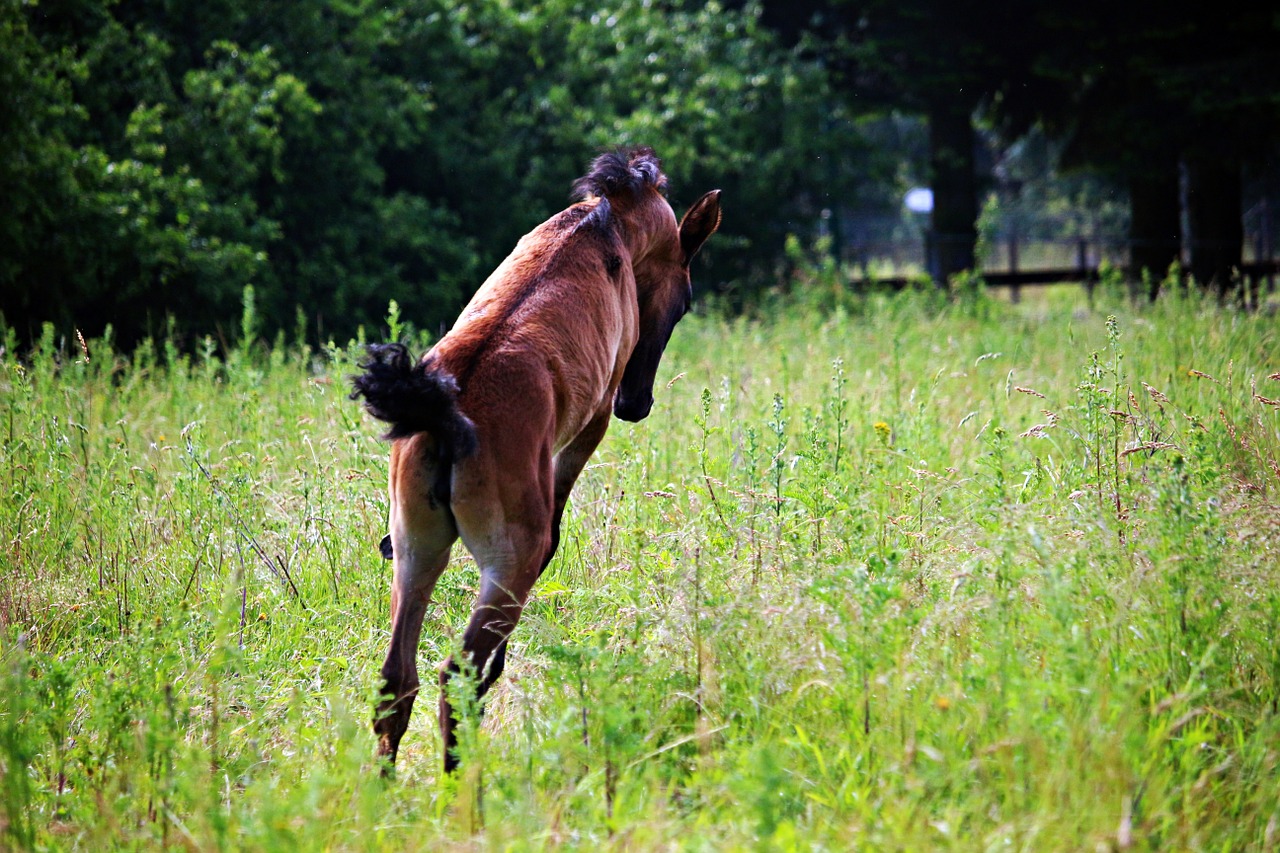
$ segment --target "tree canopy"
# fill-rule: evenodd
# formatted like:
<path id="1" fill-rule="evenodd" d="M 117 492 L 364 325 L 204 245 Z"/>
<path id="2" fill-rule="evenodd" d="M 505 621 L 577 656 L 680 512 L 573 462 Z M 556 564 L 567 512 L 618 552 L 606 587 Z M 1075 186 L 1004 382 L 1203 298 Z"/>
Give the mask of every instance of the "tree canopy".
<path id="1" fill-rule="evenodd" d="M 973 266 L 974 220 L 981 188 L 975 174 L 973 120 L 977 116 L 1013 138 L 1040 126 L 1065 142 L 1063 164 L 1097 170 L 1125 188 L 1131 201 L 1130 268 L 1135 276 L 1146 270 L 1158 280 L 1186 248 L 1194 277 L 1225 291 L 1241 261 L 1242 170 L 1274 164 L 1280 105 L 1280 17 L 1266 5 L 1237 3 L 1159 8 L 1098 2 L 957 3 L 934 0 L 765 0 L 765 20 L 787 40 L 809 39 L 837 73 L 837 87 L 849 101 L 874 100 L 908 107 L 926 116 L 930 125 L 933 229 L 941 241 L 937 265 L 942 276 Z M 1182 234 L 1184 213 L 1191 233 Z"/>
<path id="2" fill-rule="evenodd" d="M 676 208 L 716 185 L 733 206 L 704 278 L 713 286 L 765 279 L 812 194 L 857 195 L 859 185 L 889 182 L 891 165 L 863 155 L 869 145 L 831 97 L 821 67 L 788 51 L 759 23 L 756 11 L 678 4 L 621 4 L 614 12 L 575 0 L 463 3 L 456 0 L 247 2 L 0 1 L 0 81 L 4 92 L 0 186 L 10 202 L 0 213 L 2 310 L 7 323 L 29 333 L 45 319 L 97 333 L 108 321 L 126 341 L 174 326 L 196 332 L 233 327 L 245 285 L 254 285 L 268 330 L 304 324 L 342 336 L 383 317 L 392 298 L 422 327 L 445 323 L 520 235 L 567 203 L 570 184 L 599 149 L 641 143 L 657 148 L 671 176 Z M 840 164 L 815 175 L 810 164 L 826 159 Z"/>
<path id="3" fill-rule="evenodd" d="M 420 328 L 444 325 L 520 235 L 565 204 L 570 183 L 601 148 L 649 144 L 665 159 L 677 210 L 712 186 L 725 190 L 724 236 L 699 260 L 701 285 L 742 294 L 776 281 L 788 234 L 809 232 L 823 211 L 864 205 L 897 216 L 910 153 L 882 117 L 914 113 L 927 120 L 938 274 L 973 267 L 983 177 L 975 156 L 975 118 L 1012 137 L 1038 126 L 1063 144 L 1065 163 L 1096 168 L 1129 191 L 1135 268 L 1158 270 L 1189 246 L 1196 275 L 1221 281 L 1239 260 L 1240 172 L 1271 161 L 1280 102 L 1273 83 L 1280 68 L 1276 16 L 1262 8 L 1148 12 L 1085 4 L 950 4 L 929 0 L 815 0 L 696 4 L 665 0 L 597 5 L 575 0 L 396 0 L 390 4 L 359 0 L 209 0 L 0 0 L 0 301 L 4 324 L 30 337 L 44 320 L 97 335 L 109 323 L 125 343 L 159 333 L 227 332 L 235 327 L 245 286 L 254 286 L 264 330 L 343 336 L 380 321 L 393 299 Z M 1181 234 L 1183 194 L 1191 235 Z"/>

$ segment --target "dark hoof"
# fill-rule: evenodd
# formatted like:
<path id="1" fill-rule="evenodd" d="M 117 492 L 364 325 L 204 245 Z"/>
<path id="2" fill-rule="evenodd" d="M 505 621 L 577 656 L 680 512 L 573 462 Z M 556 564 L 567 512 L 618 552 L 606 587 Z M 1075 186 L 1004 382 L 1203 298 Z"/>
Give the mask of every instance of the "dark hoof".
<path id="1" fill-rule="evenodd" d="M 386 560 L 393 560 L 393 549 L 390 536 L 386 534 L 379 543 L 379 549 L 382 557 Z"/>

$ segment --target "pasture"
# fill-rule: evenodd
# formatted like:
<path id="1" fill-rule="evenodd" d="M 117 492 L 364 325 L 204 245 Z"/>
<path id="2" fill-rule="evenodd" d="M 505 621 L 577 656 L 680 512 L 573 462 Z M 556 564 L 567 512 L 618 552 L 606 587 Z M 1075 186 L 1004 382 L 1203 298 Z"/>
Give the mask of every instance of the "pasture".
<path id="1" fill-rule="evenodd" d="M 682 321 L 662 362 L 653 414 L 637 426 L 616 421 L 572 494 L 559 553 L 533 594 L 483 718 L 465 709 L 462 773 L 442 779 L 431 672 L 449 653 L 471 610 L 477 572 L 462 548 L 435 592 L 420 650 L 426 694 L 402 746 L 393 783 L 378 778 L 370 722 L 387 634 L 389 568 L 377 550 L 385 530 L 387 449 L 374 422 L 346 398 L 358 348 L 256 342 L 251 300 L 238 345 L 203 344 L 192 357 L 165 340 L 123 356 L 107 341 L 45 341 L 19 361 L 10 342 L 0 361 L 0 653 L 0 847 L 18 849 L 642 849 L 1273 850 L 1280 841 L 1280 351 L 1274 316 L 1246 315 L 1177 293 L 1140 308 L 1107 291 L 1089 308 L 1068 288 L 1010 306 L 973 293 L 946 304 L 931 293 L 839 298 L 812 280 L 806 298 L 778 298 L 742 319 L 703 310 Z"/>

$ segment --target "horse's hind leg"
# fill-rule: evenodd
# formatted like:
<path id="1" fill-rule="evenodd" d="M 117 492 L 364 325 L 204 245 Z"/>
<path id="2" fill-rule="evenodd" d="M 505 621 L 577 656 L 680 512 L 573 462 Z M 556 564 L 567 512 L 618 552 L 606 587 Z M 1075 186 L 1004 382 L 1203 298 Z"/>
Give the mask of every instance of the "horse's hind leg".
<path id="1" fill-rule="evenodd" d="M 505 661 L 507 640 L 518 622 L 542 561 L 542 555 L 549 546 L 549 524 L 535 541 L 521 549 L 526 556 L 512 572 L 481 565 L 481 587 L 468 625 L 462 639 L 462 653 L 477 676 L 476 700 L 481 699 L 501 674 Z M 459 761 L 456 754 L 458 721 L 449 697 L 449 682 L 460 666 L 451 656 L 440 671 L 441 695 L 439 705 L 439 718 L 446 773 L 455 770 Z"/>
<path id="2" fill-rule="evenodd" d="M 429 500 L 434 470 L 422 461 L 433 457 L 415 445 L 426 437 L 397 442 L 392 449 L 390 472 L 391 488 L 390 536 L 393 550 L 394 570 L 391 594 L 391 642 L 382 669 L 384 699 L 380 702 L 374 724 L 374 731 L 378 738 L 378 754 L 394 764 L 400 742 L 407 728 L 420 683 L 417 665 L 417 652 L 424 618 L 434 585 L 448 563 L 451 544 L 458 536 L 449 512 Z"/>
<path id="3" fill-rule="evenodd" d="M 491 492 L 491 504 L 454 505 L 458 526 L 467 547 L 475 557 L 481 571 L 481 586 L 470 620 L 462 639 L 462 654 L 477 676 L 476 699 L 482 698 L 503 671 L 507 639 L 516 626 L 551 545 L 551 523 L 553 505 L 550 451 L 543 453 L 535 476 L 510 479 L 506 484 L 505 501 L 500 500 L 501 487 Z M 452 656 L 440 670 L 441 691 L 439 713 L 445 769 L 449 773 L 457 767 L 457 719 L 449 696 L 448 683 L 460 667 Z"/>

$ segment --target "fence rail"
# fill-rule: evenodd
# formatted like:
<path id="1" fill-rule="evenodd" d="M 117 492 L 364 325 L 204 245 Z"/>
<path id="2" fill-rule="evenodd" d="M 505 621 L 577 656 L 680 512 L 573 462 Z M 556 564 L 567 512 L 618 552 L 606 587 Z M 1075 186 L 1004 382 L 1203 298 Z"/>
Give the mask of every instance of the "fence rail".
<path id="1" fill-rule="evenodd" d="M 1082 284 L 1089 290 L 1101 280 L 1100 268 L 1096 266 L 1012 271 L 984 270 L 980 274 L 987 287 L 1010 287 L 1012 298 L 1016 301 L 1018 292 L 1021 288 L 1073 283 Z M 1280 273 L 1280 261 L 1249 261 L 1239 267 L 1241 278 L 1255 287 L 1265 282 L 1265 291 L 1271 293 L 1275 291 L 1275 279 Z M 896 290 L 905 288 L 921 280 L 919 276 L 889 276 L 870 279 L 859 279 L 858 284 L 873 280 L 877 285 Z M 1128 271 L 1122 267 L 1113 267 L 1126 276 Z"/>
<path id="2" fill-rule="evenodd" d="M 1123 243 L 1080 240 L 1029 240 L 1025 241 L 1000 241 L 991 247 L 985 262 L 979 272 L 988 287 L 1008 288 L 1011 300 L 1017 302 L 1022 288 L 1071 283 L 1082 284 L 1089 293 L 1101 279 L 1101 269 L 1107 264 L 1128 279 L 1128 269 L 1122 260 L 1127 258 L 1127 248 Z M 897 290 L 921 281 L 921 273 L 910 275 L 898 272 L 905 268 L 926 269 L 929 245 L 887 241 L 881 243 L 861 243 L 852 252 L 863 273 L 853 282 L 855 286 L 872 282 L 879 286 Z M 1245 297 L 1257 300 L 1264 290 L 1269 294 L 1275 292 L 1275 279 L 1280 273 L 1280 260 L 1267 257 L 1266 250 L 1256 244 L 1246 246 L 1246 259 L 1238 268 L 1245 285 Z M 886 263 L 894 271 L 887 275 L 877 275 L 874 271 L 878 263 Z"/>

